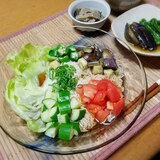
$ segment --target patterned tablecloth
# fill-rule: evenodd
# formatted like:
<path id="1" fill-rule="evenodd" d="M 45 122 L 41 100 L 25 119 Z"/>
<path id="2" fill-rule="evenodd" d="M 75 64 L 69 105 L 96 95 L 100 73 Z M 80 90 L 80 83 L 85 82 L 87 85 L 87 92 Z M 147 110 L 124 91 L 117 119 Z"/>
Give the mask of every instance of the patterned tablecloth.
<path id="1" fill-rule="evenodd" d="M 80 154 L 72 155 L 53 155 L 45 154 L 33 151 L 25 148 L 16 143 L 11 139 L 7 137 L 5 133 L 1 131 L 0 134 L 0 160 L 50 160 L 50 159 L 54 160 L 76 159 L 87 159 L 85 160 L 92 159 L 104 159 L 109 156 L 117 149 L 121 146 L 133 136 L 150 121 L 155 117 L 160 114 L 160 103 L 158 104 L 156 103 L 160 102 L 160 93 L 154 97 L 146 103 L 145 108 L 142 113 L 140 117 L 136 122 L 132 128 L 120 138 L 112 143 L 100 149 L 93 151 Z M 64 28 L 71 27 L 72 24 L 65 10 L 55 15 L 49 17 L 39 22 L 25 28 L 4 38 L 0 39 L 0 61 L 4 56 L 4 55 L 11 51 L 14 47 L 20 48 L 23 44 L 27 42 L 31 42 L 45 44 L 47 43 L 50 44 L 54 42 L 54 37 L 61 39 L 61 38 L 65 39 L 65 36 L 56 35 L 56 29 L 60 26 Z M 152 62 L 149 57 L 140 57 L 145 69 L 147 76 L 148 82 L 148 86 L 155 82 L 160 74 L 160 67 L 159 58 L 152 58 Z M 110 18 L 111 22 L 114 18 L 111 14 Z M 48 33 L 54 33 L 52 36 Z"/>

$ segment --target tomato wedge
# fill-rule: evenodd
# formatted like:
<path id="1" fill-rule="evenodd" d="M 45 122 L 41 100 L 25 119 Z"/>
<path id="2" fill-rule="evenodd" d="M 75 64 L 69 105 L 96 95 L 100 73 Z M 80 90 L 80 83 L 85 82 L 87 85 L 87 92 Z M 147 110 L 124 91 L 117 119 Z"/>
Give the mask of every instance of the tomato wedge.
<path id="1" fill-rule="evenodd" d="M 92 102 L 92 103 L 96 104 L 101 105 L 101 106 L 106 105 L 107 96 L 107 92 L 102 90 L 103 91 L 98 91 L 95 96 Z"/>
<path id="2" fill-rule="evenodd" d="M 114 108 L 112 112 L 113 112 L 113 114 L 117 117 L 120 113 L 124 106 L 124 100 L 122 97 L 118 102 L 114 103 L 113 104 Z"/>
<path id="3" fill-rule="evenodd" d="M 91 79 L 88 84 L 84 84 L 76 89 L 76 91 L 79 95 L 83 104 L 84 104 L 86 108 L 99 122 L 103 122 L 107 117 L 110 113 L 112 113 L 117 117 L 120 113 L 124 105 L 124 100 L 123 98 L 121 89 L 118 86 L 108 79 L 97 80 Z"/>
<path id="4" fill-rule="evenodd" d="M 102 110 L 101 106 L 94 104 L 90 104 L 86 106 L 87 110 L 95 116 L 96 115 L 98 111 Z"/>
<path id="5" fill-rule="evenodd" d="M 112 102 L 117 102 L 121 99 L 122 93 L 119 87 L 118 87 L 114 85 L 110 85 L 110 86 L 107 91 L 107 95 L 109 100 Z"/>
<path id="6" fill-rule="evenodd" d="M 81 96 L 82 96 L 84 92 L 83 87 L 84 86 L 79 86 L 76 88 L 76 92 Z"/>
<path id="7" fill-rule="evenodd" d="M 103 122 L 107 117 L 110 113 L 110 111 L 106 110 L 101 110 L 99 111 L 98 111 L 95 118 L 100 122 Z"/>
<path id="8" fill-rule="evenodd" d="M 87 98 L 93 99 L 95 95 L 97 92 L 97 87 L 94 85 L 90 84 L 86 84 L 84 85 L 83 86 L 84 96 L 89 97 Z"/>

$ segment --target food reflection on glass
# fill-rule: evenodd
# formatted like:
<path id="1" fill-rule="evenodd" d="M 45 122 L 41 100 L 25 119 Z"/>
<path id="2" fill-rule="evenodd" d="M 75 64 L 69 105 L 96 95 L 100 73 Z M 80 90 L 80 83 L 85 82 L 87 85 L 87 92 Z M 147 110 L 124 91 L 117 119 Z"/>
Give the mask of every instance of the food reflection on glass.
<path id="1" fill-rule="evenodd" d="M 54 138 L 57 137 L 63 140 L 71 140 L 73 136 L 77 136 L 82 132 L 87 132 L 93 128 L 97 124 L 110 124 L 120 113 L 124 106 L 123 89 L 123 75 L 121 66 L 117 63 L 111 50 L 107 48 L 100 48 L 96 45 L 90 46 L 77 46 L 72 45 L 64 46 L 62 43 L 53 48 L 49 46 L 39 46 L 30 44 L 26 44 L 17 54 L 10 54 L 7 58 L 7 62 L 15 73 L 14 77 L 8 81 L 5 94 L 6 99 L 16 114 L 26 121 L 28 128 L 34 132 L 39 133 L 43 133 L 47 136 Z"/>
<path id="2" fill-rule="evenodd" d="M 103 13 L 99 11 L 94 9 L 88 8 L 77 8 L 75 11 L 74 15 L 77 20 L 84 22 L 95 22 L 99 21 L 105 17 L 101 14 Z"/>
<path id="3" fill-rule="evenodd" d="M 152 18 L 152 19 L 148 21 L 145 19 L 141 19 L 139 23 L 135 22 L 131 23 L 133 24 L 129 24 L 127 23 L 125 27 L 125 34 L 124 34 L 127 41 L 132 44 L 136 46 L 140 46 L 142 49 L 152 51 L 158 48 L 157 47 L 159 44 L 160 46 L 160 21 L 155 18 Z"/>

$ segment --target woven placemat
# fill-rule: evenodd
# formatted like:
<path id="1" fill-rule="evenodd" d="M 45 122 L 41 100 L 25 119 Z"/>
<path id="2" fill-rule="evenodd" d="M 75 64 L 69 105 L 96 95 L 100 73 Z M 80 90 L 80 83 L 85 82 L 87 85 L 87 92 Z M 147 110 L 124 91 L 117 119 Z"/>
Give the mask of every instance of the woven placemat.
<path id="1" fill-rule="evenodd" d="M 100 149 L 93 151 L 80 154 L 70 155 L 53 155 L 45 154 L 33 151 L 25 148 L 16 143 L 11 139 L 7 137 L 3 131 L 0 131 L 0 160 L 40 160 L 46 160 L 50 159 L 55 160 L 78 159 L 76 160 L 100 159 L 104 159 L 109 156 L 122 145 L 127 141 L 157 115 L 160 114 L 160 104 L 156 105 L 160 100 L 160 94 L 159 94 L 146 103 L 145 107 L 140 117 L 136 122 L 132 128 L 125 134 L 123 136 L 112 143 Z M 17 51 L 24 44 L 30 42 L 36 44 L 48 44 L 53 46 L 57 41 L 61 42 L 65 42 L 65 33 L 63 30 L 71 27 L 72 25 L 71 21 L 66 12 L 67 11 L 62 11 L 55 15 L 53 15 L 43 20 L 25 28 L 10 35 L 1 39 L 0 40 L 0 61 L 4 58 L 6 54 L 12 51 L 16 47 Z M 144 65 L 148 80 L 148 85 L 150 85 L 158 79 L 157 75 L 160 75 L 159 62 L 159 58 L 153 58 L 151 63 L 150 58 L 140 57 Z M 79 35 L 75 33 L 72 40 L 75 40 L 79 39 Z M 60 26 L 62 31 L 57 33 L 57 29 L 58 31 Z M 110 20 L 113 20 L 114 16 L 110 16 Z M 73 32 L 68 32 L 67 34 L 74 34 Z"/>

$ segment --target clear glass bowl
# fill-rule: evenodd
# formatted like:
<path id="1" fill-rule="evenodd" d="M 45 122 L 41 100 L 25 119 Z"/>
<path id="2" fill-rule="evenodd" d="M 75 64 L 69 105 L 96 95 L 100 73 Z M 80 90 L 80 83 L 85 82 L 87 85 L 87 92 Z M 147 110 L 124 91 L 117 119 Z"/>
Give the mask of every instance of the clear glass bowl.
<path id="1" fill-rule="evenodd" d="M 111 125 L 107 126 L 102 125 L 98 125 L 90 131 L 86 133 L 82 133 L 79 137 L 74 137 L 71 141 L 67 142 L 47 137 L 42 134 L 36 134 L 31 131 L 26 127 L 26 123 L 12 111 L 9 105 L 5 100 L 4 96 L 6 84 L 9 79 L 14 75 L 11 70 L 6 64 L 5 61 L 6 57 L 3 57 L 0 63 L 0 80 L 1 84 L 0 101 L 0 125 L 4 132 L 10 137 L 18 143 L 28 148 L 46 153 L 67 154 L 80 153 L 90 151 L 104 146 L 112 142 L 123 135 L 134 123 L 139 116 L 144 106 L 146 94 L 146 78 L 144 70 L 142 65 L 137 56 L 132 52 L 130 48 L 126 49 L 119 44 L 116 38 L 112 35 L 104 31 L 98 29 L 94 32 L 90 32 L 78 31 L 88 29 L 91 31 L 96 29 L 94 28 L 88 28 L 77 26 L 68 29 L 60 28 L 56 31 L 59 33 L 60 37 L 56 37 L 55 37 L 53 41 L 46 42 L 44 37 L 42 42 L 40 38 L 31 40 L 30 43 L 47 44 L 54 46 L 59 43 L 68 44 L 83 45 L 90 45 L 97 44 L 100 48 L 107 47 L 111 49 L 117 61 L 122 67 L 125 75 L 124 80 L 124 87 L 125 107 L 141 93 L 142 95 L 142 99 L 139 105 L 129 114 L 125 115 L 121 114 Z M 12 48 L 19 50 L 21 45 L 19 43 L 19 47 Z M 64 38 L 61 37 L 65 34 Z M 79 30 L 75 29 L 78 28 Z"/>

